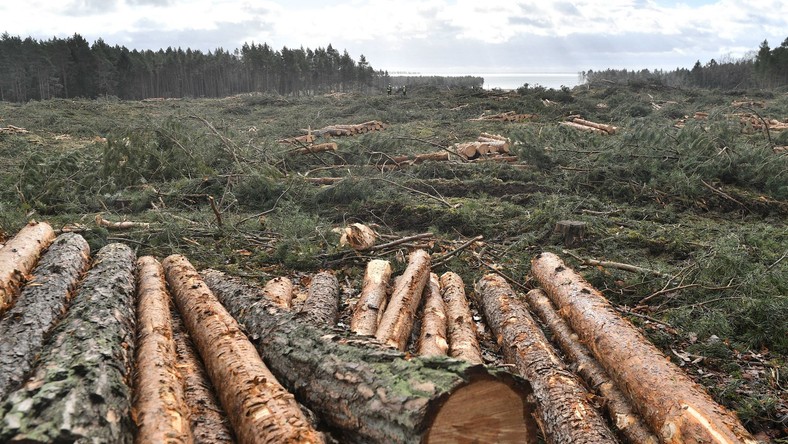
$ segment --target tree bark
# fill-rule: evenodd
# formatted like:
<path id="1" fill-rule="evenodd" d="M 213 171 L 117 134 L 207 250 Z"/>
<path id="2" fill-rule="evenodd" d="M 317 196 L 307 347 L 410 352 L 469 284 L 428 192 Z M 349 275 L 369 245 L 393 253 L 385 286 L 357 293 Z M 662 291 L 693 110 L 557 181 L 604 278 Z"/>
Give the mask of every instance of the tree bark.
<path id="1" fill-rule="evenodd" d="M 583 343 L 588 347 L 601 365 L 637 408 L 652 431 L 665 443 L 699 442 L 752 443 L 756 442 L 733 414 L 713 401 L 709 395 L 651 343 L 630 323 L 619 315 L 604 297 L 579 275 L 567 267 L 559 257 L 551 253 L 542 253 L 532 260 L 532 273 Z"/>
<path id="2" fill-rule="evenodd" d="M 134 252 L 124 244 L 109 244 L 99 251 L 66 316 L 53 331 L 41 354 L 40 363 L 32 375 L 21 388 L 9 395 L 0 407 L 0 441 L 12 443 L 94 442 L 132 443 L 134 426 L 131 417 L 131 390 L 129 386 L 134 340 Z"/>
<path id="3" fill-rule="evenodd" d="M 43 254 L 39 263 L 34 270 L 32 277 L 21 293 L 15 306 L 4 315 L 0 321 L 0 400 L 20 386 L 31 369 L 35 357 L 43 346 L 45 338 L 66 310 L 69 301 L 89 263 L 90 247 L 81 235 L 70 233 L 65 233 L 56 238 L 48 250 Z"/>
<path id="4" fill-rule="evenodd" d="M 259 300 L 247 286 L 239 285 L 218 271 L 207 271 L 202 274 L 206 282 L 231 313 L 242 323 L 273 372 L 305 404 L 319 415 L 344 443 L 387 443 L 458 442 L 461 438 L 473 442 L 534 442 L 534 424 L 530 414 L 531 405 L 525 400 L 530 389 L 524 381 L 507 373 L 488 370 L 481 366 L 472 366 L 462 361 L 442 358 L 415 358 L 407 361 L 403 353 L 384 346 L 371 338 L 339 334 L 332 330 L 317 327 L 297 319 L 295 315 L 263 300 Z"/>
<path id="5" fill-rule="evenodd" d="M 588 400 L 590 396 L 578 378 L 567 370 L 527 310 L 522 300 L 518 299 L 508 283 L 499 275 L 487 274 L 478 282 L 476 293 L 489 325 L 496 337 L 508 362 L 515 364 L 517 369 L 532 385 L 542 429 L 548 442 L 572 444 L 587 443 L 615 443 L 616 439 L 595 407 Z"/>
<path id="6" fill-rule="evenodd" d="M 222 307 L 186 258 L 180 255 L 171 255 L 163 261 L 166 277 L 186 327 L 203 359 L 205 367 L 223 405 L 240 443 L 324 443 L 322 436 L 311 427 L 292 395 L 281 386 L 265 365 L 232 316 Z"/>
<path id="7" fill-rule="evenodd" d="M 358 301 L 354 309 L 350 327 L 351 331 L 360 335 L 374 336 L 379 322 L 384 312 L 386 305 L 388 284 L 391 277 L 392 271 L 389 261 L 383 260 L 371 260 L 367 265 L 363 282 L 362 290 Z"/>
<path id="8" fill-rule="evenodd" d="M 173 336 L 169 293 L 167 292 L 162 265 L 154 257 L 146 256 L 137 260 L 137 337 L 133 416 L 138 428 L 136 443 L 153 443 L 186 444 L 193 441 L 183 390 L 183 381 L 177 365 Z"/>
<path id="9" fill-rule="evenodd" d="M 338 296 L 339 291 L 337 278 L 330 272 L 324 271 L 313 276 L 309 288 L 307 297 L 302 307 L 300 314 L 307 322 L 330 327 L 336 324 L 338 317 L 338 307 L 339 303 Z"/>
<path id="10" fill-rule="evenodd" d="M 423 250 L 416 250 L 410 254 L 409 263 L 402 275 L 392 294 L 390 301 L 376 331 L 376 336 L 378 340 L 401 350 L 405 349 L 413 326 L 415 314 L 418 308 L 424 288 L 429 278 L 430 272 L 430 255 Z"/>
<path id="11" fill-rule="evenodd" d="M 555 310 L 547 297 L 541 289 L 533 289 L 525 296 L 531 310 L 535 312 L 543 323 L 553 333 L 554 339 L 567 357 L 572 362 L 575 371 L 603 400 L 602 404 L 609 414 L 611 421 L 619 432 L 628 442 L 635 443 L 654 444 L 658 442 L 657 437 L 650 432 L 627 398 L 611 380 L 607 374 L 579 341 L 577 336 Z"/>
<path id="12" fill-rule="evenodd" d="M 476 364 L 483 364 L 480 346 L 476 334 L 476 330 L 465 291 L 464 284 L 460 276 L 453 272 L 446 272 L 440 277 L 442 296 L 446 306 L 447 324 L 447 333 L 449 345 L 449 356 Z"/>
<path id="13" fill-rule="evenodd" d="M 264 287 L 263 295 L 276 304 L 284 308 L 291 308 L 293 293 L 293 285 L 291 280 L 287 277 L 277 277 L 267 281 Z"/>
<path id="14" fill-rule="evenodd" d="M 0 249 L 0 316 L 11 307 L 18 292 L 24 281 L 37 262 L 42 251 L 46 249 L 56 236 L 50 225 L 44 222 L 39 222 L 32 221 L 24 227 Z"/>
<path id="15" fill-rule="evenodd" d="M 190 428 L 196 444 L 234 444 L 235 442 L 229 422 L 221 406 L 216 398 L 213 388 L 203 365 L 192 342 L 189 338 L 178 313 L 174 308 L 171 310 L 173 334 L 178 365 L 178 369 L 183 378 L 184 399 L 189 409 Z"/>
<path id="16" fill-rule="evenodd" d="M 418 353 L 421 356 L 447 356 L 448 344 L 446 338 L 446 318 L 444 302 L 440 293 L 440 282 L 437 274 L 431 273 L 428 283 L 424 289 L 422 298 L 424 299 L 423 314 L 419 338 Z"/>
<path id="17" fill-rule="evenodd" d="M 595 133 L 604 135 L 608 135 L 609 133 L 601 129 L 576 123 L 574 122 L 564 121 L 559 123 L 559 125 L 566 126 L 582 131 Z"/>

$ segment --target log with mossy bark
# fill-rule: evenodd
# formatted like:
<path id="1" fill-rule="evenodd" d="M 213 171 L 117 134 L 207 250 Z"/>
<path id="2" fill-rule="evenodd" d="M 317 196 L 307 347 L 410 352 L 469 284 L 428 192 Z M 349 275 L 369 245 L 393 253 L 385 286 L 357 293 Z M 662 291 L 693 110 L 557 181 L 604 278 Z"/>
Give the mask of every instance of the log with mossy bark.
<path id="1" fill-rule="evenodd" d="M 304 320 L 318 325 L 330 327 L 336 323 L 338 318 L 339 294 L 339 285 L 336 277 L 333 273 L 326 271 L 317 273 L 313 276 L 308 289 L 307 297 L 302 306 L 300 313 Z"/>
<path id="2" fill-rule="evenodd" d="M 171 255 L 163 261 L 166 278 L 184 322 L 201 356 L 210 379 L 227 414 L 240 443 L 324 443 L 323 436 L 312 427 L 292 395 L 280 384 L 266 366 L 235 320 L 222 306 L 187 259 L 181 255 Z"/>
<path id="3" fill-rule="evenodd" d="M 134 381 L 133 418 L 138 428 L 136 439 L 139 443 L 189 444 L 193 441 L 183 389 L 183 379 L 177 367 L 177 357 L 173 338 L 170 301 L 170 296 L 167 290 L 162 266 L 159 261 L 149 255 L 137 260 L 137 338 L 135 376 Z"/>
<path id="4" fill-rule="evenodd" d="M 23 386 L 9 395 L 0 406 L 0 442 L 15 443 L 94 442 L 133 443 L 134 425 L 131 418 L 131 390 L 130 385 L 134 338 L 134 280 L 135 254 L 129 247 L 118 243 L 105 246 L 96 255 L 93 267 L 89 270 L 66 316 L 55 328 L 41 353 L 37 367 Z"/>
<path id="5" fill-rule="evenodd" d="M 476 334 L 476 330 L 469 304 L 462 279 L 459 275 L 453 272 L 445 272 L 440 279 L 442 296 L 445 303 L 447 322 L 447 333 L 449 345 L 449 356 L 476 364 L 483 363 L 480 346 Z"/>
<path id="6" fill-rule="evenodd" d="M 424 287 L 428 281 L 430 273 L 430 256 L 425 250 L 416 250 L 410 254 L 408 265 L 400 278 L 396 283 L 387 307 L 379 324 L 375 335 L 378 340 L 401 350 L 405 349 L 413 327 L 416 312 L 420 303 Z"/>
<path id="7" fill-rule="evenodd" d="M 540 425 L 548 442 L 559 444 L 602 443 L 616 443 L 615 437 L 594 405 L 589 401 L 590 396 L 576 376 L 568 371 L 527 310 L 524 303 L 501 276 L 494 274 L 487 274 L 477 283 L 476 295 L 488 324 L 495 335 L 507 361 L 515 365 L 518 372 L 532 384 Z"/>
<path id="8" fill-rule="evenodd" d="M 65 312 L 69 301 L 89 263 L 90 247 L 82 236 L 72 233 L 64 233 L 56 238 L 49 248 L 42 256 L 29 281 L 22 291 L 15 306 L 3 315 L 0 321 L 0 399 L 20 386 L 31 369 L 35 356 L 39 353 L 48 334 Z"/>
<path id="9" fill-rule="evenodd" d="M 55 238 L 54 232 L 50 225 L 44 222 L 38 222 L 32 221 L 24 227 L 0 249 L 0 316 L 12 306 L 21 286 L 37 262 L 41 254 Z"/>
<path id="10" fill-rule="evenodd" d="M 542 322 L 552 333 L 554 340 L 559 346 L 568 360 L 572 362 L 573 369 L 599 397 L 615 428 L 630 443 L 656 444 L 658 440 L 649 430 L 638 413 L 634 409 L 630 402 L 591 355 L 587 348 L 581 344 L 574 332 L 558 314 L 547 297 L 541 289 L 533 289 L 525 296 L 531 310 L 536 313 Z"/>
<path id="11" fill-rule="evenodd" d="M 618 314 L 603 295 L 578 274 L 572 270 L 555 254 L 543 253 L 533 258 L 531 272 L 551 300 L 568 323 L 621 390 L 626 394 L 654 433 L 665 443 L 702 442 L 757 443 L 735 415 L 715 402 L 702 387 L 690 379 L 688 375 L 675 365 L 629 322 Z"/>
<path id="12" fill-rule="evenodd" d="M 526 382 L 508 373 L 493 371 L 456 360 L 444 358 L 416 358 L 407 360 L 405 354 L 385 346 L 371 338 L 342 334 L 301 321 L 296 315 L 259 297 L 259 290 L 216 271 L 203 272 L 204 280 L 225 306 L 244 326 L 271 370 L 283 384 L 295 393 L 298 399 L 322 418 L 343 443 L 388 443 L 451 442 L 534 442 L 535 427 L 527 397 L 530 390 Z"/>
<path id="13" fill-rule="evenodd" d="M 362 289 L 357 303 L 354 308 L 349 330 L 357 334 L 362 335 L 374 336 L 379 322 L 385 310 L 387 298 L 388 283 L 391 277 L 392 269 L 388 261 L 375 259 L 370 261 L 367 265 L 363 281 Z"/>
<path id="14" fill-rule="evenodd" d="M 448 346 L 446 332 L 446 314 L 445 305 L 440 292 L 440 282 L 438 277 L 435 273 L 431 273 L 428 282 L 423 291 L 423 312 L 418 345 L 418 352 L 419 356 L 447 356 Z"/>

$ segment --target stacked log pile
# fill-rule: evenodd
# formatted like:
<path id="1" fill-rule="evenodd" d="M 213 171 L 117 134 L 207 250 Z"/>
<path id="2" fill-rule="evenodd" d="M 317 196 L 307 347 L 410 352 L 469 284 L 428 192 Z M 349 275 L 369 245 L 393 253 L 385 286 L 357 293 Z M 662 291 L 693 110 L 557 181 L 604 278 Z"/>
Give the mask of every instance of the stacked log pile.
<path id="1" fill-rule="evenodd" d="M 64 233 L 47 247 L 48 231 L 44 223 L 27 226 L 7 246 L 42 259 L 18 260 L 28 271 L 0 276 L 2 287 L 13 289 L 0 324 L 0 442 L 162 442 L 319 443 L 328 441 L 327 430 L 341 442 L 537 442 L 537 434 L 554 443 L 613 442 L 755 442 L 732 414 L 718 405 L 608 305 L 601 295 L 552 254 L 544 253 L 533 260 L 532 273 L 545 291 L 533 290 L 523 299 L 498 275 L 485 275 L 476 285 L 473 297 L 466 296 L 464 280 L 455 273 L 434 274 L 431 254 L 414 249 L 404 269 L 396 277 L 388 260 L 370 260 L 357 304 L 347 307 L 353 314 L 349 329 L 339 322 L 342 304 L 336 272 L 327 269 L 312 276 L 304 303 L 293 309 L 294 282 L 284 275 L 259 286 L 209 269 L 199 274 L 185 256 L 173 255 L 160 262 L 152 257 L 139 258 L 124 244 L 110 244 L 100 249 L 90 265 L 88 244 L 76 233 Z M 485 367 L 472 313 L 472 304 L 483 313 L 512 372 Z M 535 313 L 552 334 L 546 336 L 530 313 Z M 547 340 L 551 335 L 569 362 Z"/>
<path id="2" fill-rule="evenodd" d="M 353 136 L 375 131 L 381 131 L 389 126 L 380 121 L 374 120 L 356 124 L 341 124 L 331 125 L 315 130 L 309 129 L 305 130 L 307 134 L 295 137 L 277 140 L 276 142 L 300 145 L 309 145 L 315 142 L 316 137 L 330 138 L 334 137 Z"/>
<path id="3" fill-rule="evenodd" d="M 468 119 L 471 121 L 488 121 L 511 122 L 520 122 L 528 120 L 532 120 L 538 117 L 537 115 L 533 114 L 516 113 L 515 111 L 510 111 L 506 112 L 492 115 L 488 115 L 482 114 L 479 118 Z"/>
<path id="4" fill-rule="evenodd" d="M 27 129 L 10 125 L 6 126 L 8 127 L 0 127 L 0 135 L 7 134 L 11 135 L 20 134 L 26 134 L 30 132 Z"/>
<path id="5" fill-rule="evenodd" d="M 566 121 L 560 122 L 560 125 L 586 132 L 590 132 L 603 135 L 611 135 L 617 133 L 618 127 L 611 125 L 598 123 L 586 120 L 576 116 L 569 116 Z"/>
<path id="6" fill-rule="evenodd" d="M 476 141 L 468 142 L 458 143 L 453 146 L 454 150 L 461 156 L 467 159 L 506 157 L 514 157 L 516 162 L 516 156 L 509 156 L 510 152 L 511 142 L 508 138 L 499 135 L 486 133 L 482 133 L 478 136 Z"/>

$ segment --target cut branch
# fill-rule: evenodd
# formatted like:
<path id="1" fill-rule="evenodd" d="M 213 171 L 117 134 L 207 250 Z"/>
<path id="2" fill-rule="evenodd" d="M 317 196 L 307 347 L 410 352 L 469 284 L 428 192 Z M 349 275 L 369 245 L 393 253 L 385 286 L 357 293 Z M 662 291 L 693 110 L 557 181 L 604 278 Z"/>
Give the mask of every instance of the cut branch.
<path id="1" fill-rule="evenodd" d="M 460 276 L 453 272 L 447 272 L 440 277 L 442 296 L 446 305 L 447 325 L 447 333 L 449 345 L 449 356 L 475 364 L 483 364 L 480 346 L 476 334 L 476 330 L 465 291 L 464 284 Z"/>
<path id="2" fill-rule="evenodd" d="M 385 310 L 388 285 L 391 276 L 392 270 L 389 262 L 384 260 L 372 260 L 367 265 L 364 277 L 362 290 L 358 301 L 354 309 L 349 330 L 357 334 L 362 335 L 374 336 L 379 322 Z"/>
<path id="3" fill-rule="evenodd" d="M 95 221 L 98 226 L 106 228 L 110 230 L 121 230 L 137 228 L 144 228 L 146 229 L 150 227 L 150 223 L 126 221 L 113 222 L 103 218 L 103 217 L 100 213 L 95 216 Z"/>

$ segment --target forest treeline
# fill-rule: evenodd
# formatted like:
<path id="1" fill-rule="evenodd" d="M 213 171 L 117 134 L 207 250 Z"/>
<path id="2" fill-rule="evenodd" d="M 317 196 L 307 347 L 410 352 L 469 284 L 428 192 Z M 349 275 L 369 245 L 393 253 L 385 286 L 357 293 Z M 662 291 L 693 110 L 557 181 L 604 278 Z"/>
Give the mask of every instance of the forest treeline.
<path id="1" fill-rule="evenodd" d="M 267 92 L 289 95 L 315 94 L 331 92 L 366 91 L 373 88 L 382 92 L 389 83 L 446 86 L 482 86 L 483 79 L 429 77 L 402 79 L 389 76 L 387 72 L 373 69 L 363 54 L 356 61 L 345 51 L 341 53 L 330 45 L 313 49 L 305 48 L 275 50 L 267 44 L 247 43 L 232 52 L 220 48 L 206 53 L 193 49 L 131 50 L 122 46 L 111 46 L 100 39 L 90 45 L 79 33 L 67 38 L 53 38 L 48 40 L 24 39 L 4 33 L 0 38 L 0 100 L 16 102 L 62 98 L 113 96 L 122 99 L 141 99 L 155 97 L 220 97 L 249 92 Z"/>
<path id="2" fill-rule="evenodd" d="M 627 83 L 640 82 L 657 83 L 674 87 L 694 87 L 718 89 L 773 88 L 788 86 L 788 37 L 778 47 L 771 49 L 767 41 L 762 42 L 757 52 L 739 59 L 724 58 L 719 61 L 712 59 L 705 64 L 697 61 L 692 69 L 680 68 L 671 71 L 655 70 L 626 70 L 610 69 L 599 71 L 582 72 L 587 83 Z"/>

